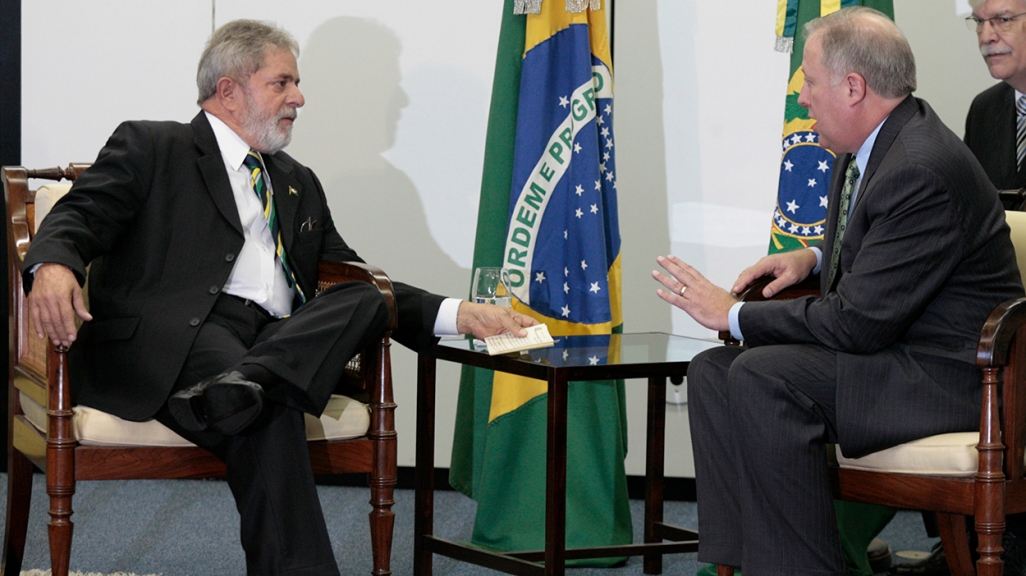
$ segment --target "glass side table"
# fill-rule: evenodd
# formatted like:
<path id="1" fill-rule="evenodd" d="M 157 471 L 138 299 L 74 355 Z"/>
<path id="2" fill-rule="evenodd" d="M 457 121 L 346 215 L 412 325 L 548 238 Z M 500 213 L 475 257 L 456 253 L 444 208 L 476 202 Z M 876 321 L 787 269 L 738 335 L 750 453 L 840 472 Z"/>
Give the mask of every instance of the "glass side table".
<path id="1" fill-rule="evenodd" d="M 723 345 L 717 341 L 697 339 L 661 333 L 636 333 L 595 336 L 558 337 L 556 346 L 507 355 L 491 356 L 471 339 L 443 340 L 430 351 L 419 356 L 417 415 L 415 532 L 414 555 L 415 575 L 431 575 L 433 553 L 511 574 L 552 576 L 565 574 L 565 560 L 617 556 L 644 555 L 644 573 L 661 574 L 662 554 L 698 551 L 698 532 L 663 523 L 663 478 L 664 472 L 666 379 L 679 382 L 686 375 L 691 359 L 701 351 Z M 435 537 L 433 525 L 435 404 L 436 400 L 435 366 L 438 359 L 547 381 L 546 545 L 544 550 L 499 553 Z M 618 546 L 566 549 L 566 522 L 567 386 L 570 381 L 605 380 L 610 379 L 648 379 L 644 543 Z"/>

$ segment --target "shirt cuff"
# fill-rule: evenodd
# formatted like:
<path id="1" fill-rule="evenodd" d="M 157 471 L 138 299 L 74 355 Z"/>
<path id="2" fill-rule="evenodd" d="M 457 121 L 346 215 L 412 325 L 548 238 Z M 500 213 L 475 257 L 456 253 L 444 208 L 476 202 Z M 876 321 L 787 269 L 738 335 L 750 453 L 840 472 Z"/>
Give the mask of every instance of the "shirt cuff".
<path id="1" fill-rule="evenodd" d="M 733 338 L 739 341 L 743 341 L 744 339 L 739 326 L 739 312 L 744 303 L 745 302 L 737 302 L 729 309 L 728 319 L 730 331 Z"/>
<path id="2" fill-rule="evenodd" d="M 444 336 L 454 336 L 458 335 L 457 321 L 458 309 L 463 300 L 454 298 L 446 298 L 441 304 L 439 308 L 434 326 L 434 335 L 439 337 Z"/>
<path id="3" fill-rule="evenodd" d="M 819 274 L 821 270 L 822 266 L 822 257 L 823 259 L 822 250 L 817 246 L 813 246 L 808 248 L 808 249 L 813 251 L 816 255 L 817 263 L 815 267 L 812 272 L 814 274 Z"/>

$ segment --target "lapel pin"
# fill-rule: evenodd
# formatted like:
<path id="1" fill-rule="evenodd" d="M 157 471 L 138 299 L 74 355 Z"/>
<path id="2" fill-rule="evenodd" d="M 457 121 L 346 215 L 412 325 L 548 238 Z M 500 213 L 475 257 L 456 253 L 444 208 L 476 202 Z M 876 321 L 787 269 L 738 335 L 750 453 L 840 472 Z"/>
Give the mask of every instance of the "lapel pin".
<path id="1" fill-rule="evenodd" d="M 298 196 L 298 191 L 294 188 L 291 185 L 289 188 L 289 194 Z"/>

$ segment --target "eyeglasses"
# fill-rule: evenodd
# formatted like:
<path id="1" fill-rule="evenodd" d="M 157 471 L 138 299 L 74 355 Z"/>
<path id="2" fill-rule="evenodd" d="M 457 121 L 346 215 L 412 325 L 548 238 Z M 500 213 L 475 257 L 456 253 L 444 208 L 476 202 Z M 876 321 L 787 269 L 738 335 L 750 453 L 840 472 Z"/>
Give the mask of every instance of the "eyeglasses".
<path id="1" fill-rule="evenodd" d="M 965 19 L 967 28 L 971 31 L 979 33 L 982 32 L 985 23 L 989 22 L 995 30 L 1005 32 L 1009 30 L 1016 19 L 1026 14 L 1026 12 L 1007 16 L 997 16 L 986 19 L 979 18 L 973 14 Z"/>

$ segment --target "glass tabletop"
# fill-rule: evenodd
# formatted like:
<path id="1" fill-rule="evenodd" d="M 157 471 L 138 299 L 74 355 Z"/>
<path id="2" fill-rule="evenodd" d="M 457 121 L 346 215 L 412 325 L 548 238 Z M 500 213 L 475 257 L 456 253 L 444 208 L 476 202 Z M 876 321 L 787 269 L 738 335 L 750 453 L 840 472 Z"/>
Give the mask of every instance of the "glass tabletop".
<path id="1" fill-rule="evenodd" d="M 646 365 L 689 362 L 695 355 L 707 349 L 723 345 L 721 341 L 700 339 L 669 334 L 652 332 L 605 335 L 575 336 L 565 336 L 555 337 L 555 346 L 509 354 L 501 357 L 525 363 L 542 364 L 553 367 L 610 366 Z M 474 352 L 488 356 L 483 342 L 468 338 L 440 340 L 439 347 L 468 352 Z"/>

